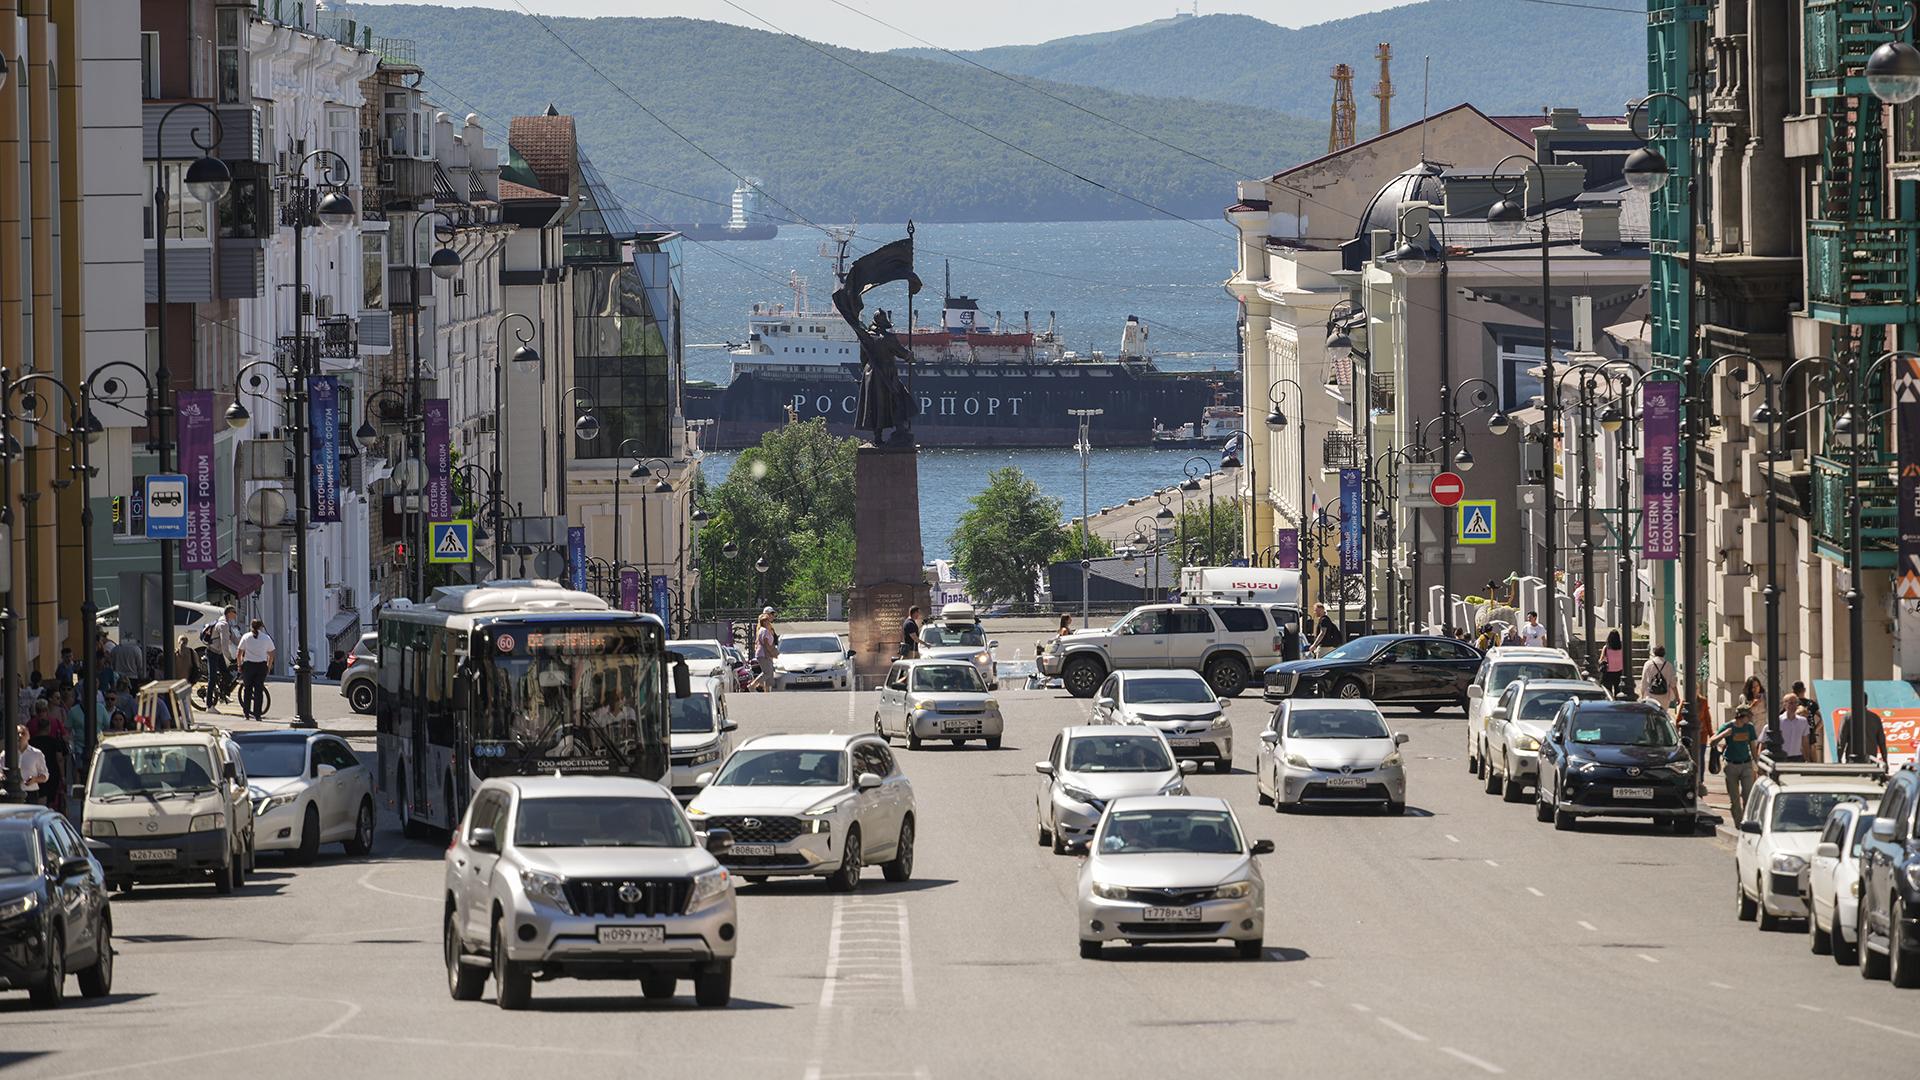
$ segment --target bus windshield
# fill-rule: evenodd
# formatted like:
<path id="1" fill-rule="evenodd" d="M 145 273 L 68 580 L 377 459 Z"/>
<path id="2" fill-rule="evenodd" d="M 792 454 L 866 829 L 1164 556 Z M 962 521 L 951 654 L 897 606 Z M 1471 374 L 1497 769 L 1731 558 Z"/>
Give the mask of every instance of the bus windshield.
<path id="1" fill-rule="evenodd" d="M 640 625 L 575 627 L 540 625 L 516 627 L 512 633 L 500 633 L 486 655 L 490 663 L 482 688 L 486 706 L 475 714 L 474 751 L 478 759 L 515 759 L 520 768 L 621 772 L 642 767 L 641 749 L 663 740 L 664 733 L 647 734 L 643 727 L 664 720 L 659 642 L 646 649 Z"/>

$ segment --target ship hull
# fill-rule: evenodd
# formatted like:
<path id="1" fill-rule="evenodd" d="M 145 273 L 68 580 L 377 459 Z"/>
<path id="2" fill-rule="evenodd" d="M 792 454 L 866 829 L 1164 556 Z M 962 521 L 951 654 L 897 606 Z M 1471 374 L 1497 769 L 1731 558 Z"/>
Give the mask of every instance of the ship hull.
<path id="1" fill-rule="evenodd" d="M 1069 409 L 1102 409 L 1090 428 L 1094 444 L 1106 446 L 1150 446 L 1155 425 L 1196 421 L 1207 406 L 1238 400 L 1237 383 L 1231 373 L 1166 373 L 1115 363 L 922 365 L 914 365 L 908 377 L 910 391 L 919 401 L 921 414 L 912 425 L 922 446 L 981 447 L 999 446 L 1034 447 L 1072 446 L 1077 440 L 1077 423 Z M 745 371 L 726 387 L 690 385 L 685 389 L 684 406 L 688 419 L 715 421 L 705 444 L 721 450 L 756 445 L 762 435 L 793 420 L 824 418 L 835 434 L 853 435 L 859 388 L 857 364 L 812 371 Z"/>

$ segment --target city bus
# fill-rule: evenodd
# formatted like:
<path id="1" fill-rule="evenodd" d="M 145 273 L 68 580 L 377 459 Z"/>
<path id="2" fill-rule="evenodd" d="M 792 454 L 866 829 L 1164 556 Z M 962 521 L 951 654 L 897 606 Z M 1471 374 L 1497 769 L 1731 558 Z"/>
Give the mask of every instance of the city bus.
<path id="1" fill-rule="evenodd" d="M 665 627 L 656 616 L 617 610 L 595 596 L 548 581 L 528 580 L 437 588 L 427 602 L 390 601 L 379 615 L 379 681 L 375 707 L 378 757 L 377 790 L 410 835 L 455 827 L 474 788 L 488 776 L 560 772 L 614 773 L 664 781 L 669 769 L 668 692 L 686 693 L 686 666 L 665 648 Z"/>

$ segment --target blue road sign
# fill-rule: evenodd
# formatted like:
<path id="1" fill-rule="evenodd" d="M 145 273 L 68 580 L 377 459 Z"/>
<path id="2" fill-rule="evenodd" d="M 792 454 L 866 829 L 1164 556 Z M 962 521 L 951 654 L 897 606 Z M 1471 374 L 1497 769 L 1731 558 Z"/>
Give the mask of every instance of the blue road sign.
<path id="1" fill-rule="evenodd" d="M 430 522 L 429 527 L 429 563 L 471 563 L 473 559 L 473 524 L 469 519 L 446 522 Z"/>
<path id="2" fill-rule="evenodd" d="M 1460 501 L 1457 506 L 1458 540 L 1461 544 L 1492 544 L 1496 542 L 1496 520 L 1497 500 Z"/>
<path id="3" fill-rule="evenodd" d="M 153 474 L 146 477 L 146 535 L 148 539 L 182 541 L 188 539 L 187 478 L 184 474 Z"/>

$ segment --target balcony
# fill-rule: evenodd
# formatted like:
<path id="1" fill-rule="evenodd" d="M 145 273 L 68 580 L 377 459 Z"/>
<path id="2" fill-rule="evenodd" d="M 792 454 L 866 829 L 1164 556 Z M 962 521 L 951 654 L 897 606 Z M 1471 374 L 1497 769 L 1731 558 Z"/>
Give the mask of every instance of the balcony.
<path id="1" fill-rule="evenodd" d="M 1361 467 L 1361 453 L 1359 439 L 1355 434 L 1348 432 L 1330 432 L 1324 437 L 1322 470 Z"/>
<path id="2" fill-rule="evenodd" d="M 1884 6 L 1869 0 L 1811 0 L 1804 6 L 1803 49 L 1807 93 L 1814 97 L 1849 97 L 1869 94 L 1863 72 L 1867 58 L 1877 46 L 1893 37 L 1911 41 L 1911 31 L 1893 33 L 1875 25 L 1876 8 Z M 1905 16 L 1896 8 L 1891 17 L 1880 16 L 1894 26 Z"/>
<path id="3" fill-rule="evenodd" d="M 1890 568 L 1896 565 L 1895 545 L 1898 537 L 1896 485 L 1891 480 L 1891 456 L 1875 452 L 1862 466 L 1860 527 L 1864 566 L 1870 568 Z M 1834 562 L 1847 563 L 1853 524 L 1847 512 L 1847 462 L 1819 455 L 1813 461 L 1811 501 L 1813 538 L 1818 555 Z"/>
<path id="4" fill-rule="evenodd" d="M 180 101 L 145 101 L 142 107 L 143 137 L 142 159 L 190 162 L 206 154 L 192 141 L 196 131 L 202 141 L 211 141 L 211 124 L 205 112 L 197 108 L 180 109 L 166 125 L 166 144 L 162 148 L 158 142 L 160 120 Z M 260 141 L 261 135 L 252 107 L 241 105 L 211 105 L 219 119 L 220 139 L 212 151 L 213 155 L 229 163 L 262 160 Z"/>
<path id="5" fill-rule="evenodd" d="M 319 343 L 319 355 L 325 358 L 342 359 L 357 358 L 358 347 L 355 320 L 349 316 L 337 315 L 318 320 L 316 337 Z"/>
<path id="6" fill-rule="evenodd" d="M 1369 412 L 1375 416 L 1389 416 L 1394 414 L 1397 399 L 1396 386 L 1396 377 L 1391 373 L 1378 373 L 1371 376 L 1371 390 L 1369 400 Z"/>
<path id="7" fill-rule="evenodd" d="M 1809 220 L 1807 224 L 1807 264 L 1808 314 L 1821 321 L 1851 325 L 1894 325 L 1920 321 L 1920 302 L 1916 302 L 1913 272 L 1916 239 L 1920 239 L 1920 222 L 1863 219 L 1851 221 Z"/>

